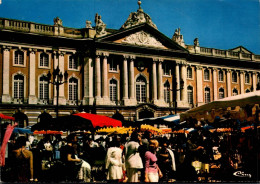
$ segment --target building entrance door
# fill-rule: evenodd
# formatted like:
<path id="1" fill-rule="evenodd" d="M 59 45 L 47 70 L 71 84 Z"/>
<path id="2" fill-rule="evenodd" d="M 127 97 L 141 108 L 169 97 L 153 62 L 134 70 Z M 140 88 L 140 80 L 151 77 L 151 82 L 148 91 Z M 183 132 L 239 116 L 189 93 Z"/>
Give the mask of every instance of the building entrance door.
<path id="1" fill-rule="evenodd" d="M 154 113 L 152 111 L 146 110 L 142 110 L 144 111 L 140 111 L 139 114 L 139 119 L 150 118 L 154 117 Z"/>

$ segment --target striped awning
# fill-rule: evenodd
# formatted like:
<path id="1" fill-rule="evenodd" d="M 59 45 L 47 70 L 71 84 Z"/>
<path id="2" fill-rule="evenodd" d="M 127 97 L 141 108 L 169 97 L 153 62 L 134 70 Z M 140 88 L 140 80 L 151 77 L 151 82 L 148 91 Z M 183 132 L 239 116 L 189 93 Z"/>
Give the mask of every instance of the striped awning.
<path id="1" fill-rule="evenodd" d="M 180 116 L 178 115 L 168 115 L 166 116 L 157 117 L 151 118 L 146 118 L 137 120 L 137 122 L 141 123 L 145 123 L 147 124 L 151 123 L 156 124 L 160 124 L 175 125 L 179 125 L 180 123 Z"/>

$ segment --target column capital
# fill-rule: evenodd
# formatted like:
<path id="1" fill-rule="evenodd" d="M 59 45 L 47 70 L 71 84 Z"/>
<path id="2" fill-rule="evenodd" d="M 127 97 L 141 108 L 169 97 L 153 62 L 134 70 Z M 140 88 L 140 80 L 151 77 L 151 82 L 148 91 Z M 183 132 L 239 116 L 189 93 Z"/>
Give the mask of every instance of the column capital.
<path id="1" fill-rule="evenodd" d="M 152 58 L 154 62 L 160 61 L 159 60 L 159 58 L 154 57 Z"/>
<path id="2" fill-rule="evenodd" d="M 130 55 L 125 54 L 124 53 L 123 58 L 126 59 L 130 58 Z"/>
<path id="3" fill-rule="evenodd" d="M 196 70 L 202 70 L 204 68 L 200 65 L 197 65 L 196 68 Z"/>
<path id="4" fill-rule="evenodd" d="M 226 69 L 227 73 L 231 73 L 231 69 L 227 69 L 227 71 Z"/>
<path id="5" fill-rule="evenodd" d="M 185 65 L 187 65 L 187 62 L 182 60 L 181 62 L 180 60 L 180 64 Z"/>
<path id="6" fill-rule="evenodd" d="M 212 67 L 213 71 L 217 71 L 219 69 L 214 67 L 213 68 Z M 220 70 L 222 70 L 221 68 Z"/>
<path id="7" fill-rule="evenodd" d="M 30 48 L 27 50 L 31 53 L 29 54 L 36 54 L 34 53 L 38 50 L 34 48 Z"/>
<path id="8" fill-rule="evenodd" d="M 101 51 L 96 51 L 96 56 L 99 57 L 103 54 L 102 53 Z"/>
<path id="9" fill-rule="evenodd" d="M 107 52 L 103 52 L 102 54 L 104 57 L 108 57 L 109 55 L 109 53 Z"/>
<path id="10" fill-rule="evenodd" d="M 8 51 L 10 51 L 12 47 L 3 45 L 3 47 L 2 45 L 3 50 Z"/>
<path id="11" fill-rule="evenodd" d="M 241 72 L 239 73 L 244 75 L 245 73 L 245 71 L 239 71 Z"/>
<path id="12" fill-rule="evenodd" d="M 256 71 L 252 71 L 252 74 L 255 75 L 258 73 Z"/>
<path id="13" fill-rule="evenodd" d="M 135 55 L 131 55 L 129 56 L 130 60 L 135 60 L 136 58 L 136 56 Z"/>

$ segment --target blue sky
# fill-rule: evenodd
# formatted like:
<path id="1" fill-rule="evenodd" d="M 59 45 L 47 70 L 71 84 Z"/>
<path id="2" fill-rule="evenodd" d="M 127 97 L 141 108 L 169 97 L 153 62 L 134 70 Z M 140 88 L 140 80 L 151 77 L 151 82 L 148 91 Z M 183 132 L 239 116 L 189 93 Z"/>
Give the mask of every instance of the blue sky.
<path id="1" fill-rule="evenodd" d="M 199 37 L 200 46 L 205 47 L 221 49 L 230 49 L 241 45 L 256 54 L 260 54 L 260 0 L 142 0 L 142 7 L 144 11 L 151 16 L 152 20 L 157 26 L 159 31 L 171 38 L 176 28 L 180 27 L 186 44 L 193 44 L 194 38 Z M 137 0 L 0 0 L 0 17 L 22 20 L 40 23 L 53 25 L 53 18 L 59 16 L 63 21 L 63 25 L 66 27 L 81 28 L 85 27 L 85 21 L 89 19 L 94 27 L 95 12 L 101 15 L 103 22 L 107 24 L 107 28 L 118 29 L 123 25 L 131 12 L 135 12 L 138 9 Z"/>

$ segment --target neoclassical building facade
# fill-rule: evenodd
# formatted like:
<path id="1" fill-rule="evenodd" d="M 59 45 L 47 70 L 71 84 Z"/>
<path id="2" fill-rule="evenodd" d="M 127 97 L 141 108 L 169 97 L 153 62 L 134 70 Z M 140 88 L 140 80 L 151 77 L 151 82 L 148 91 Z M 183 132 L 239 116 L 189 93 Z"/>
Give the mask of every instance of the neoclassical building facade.
<path id="1" fill-rule="evenodd" d="M 260 89 L 260 55 L 256 55 L 242 46 L 228 50 L 201 47 L 197 37 L 194 41 L 194 45 L 185 44 L 183 36 L 178 28 L 170 39 L 159 31 L 149 16 L 142 9 L 139 2 L 138 12 L 132 12 L 120 29 L 116 30 L 107 28 L 100 15 L 96 14 L 94 28 L 90 21 L 86 21 L 86 28 L 76 29 L 64 27 L 60 18 L 54 18 L 54 25 L 48 25 L 4 18 L 0 18 L 0 67 L 1 71 L 0 86 L 0 112 L 11 116 L 21 113 L 25 118 L 19 122 L 19 126 L 24 127 L 39 122 L 39 117 L 44 111 L 56 118 L 55 108 L 59 108 L 59 116 L 70 114 L 74 111 L 82 111 L 110 116 L 120 113 L 127 120 L 132 121 L 142 118 L 163 116 L 175 111 L 179 113 L 200 105 L 216 100 L 234 95 L 251 92 Z M 53 74 L 57 66 L 63 77 L 61 81 L 65 83 L 60 85 L 57 93 L 56 85 L 51 84 L 54 79 L 47 74 Z M 64 77 L 65 72 L 68 76 L 66 81 Z M 57 94 L 59 95 L 57 107 Z"/>

